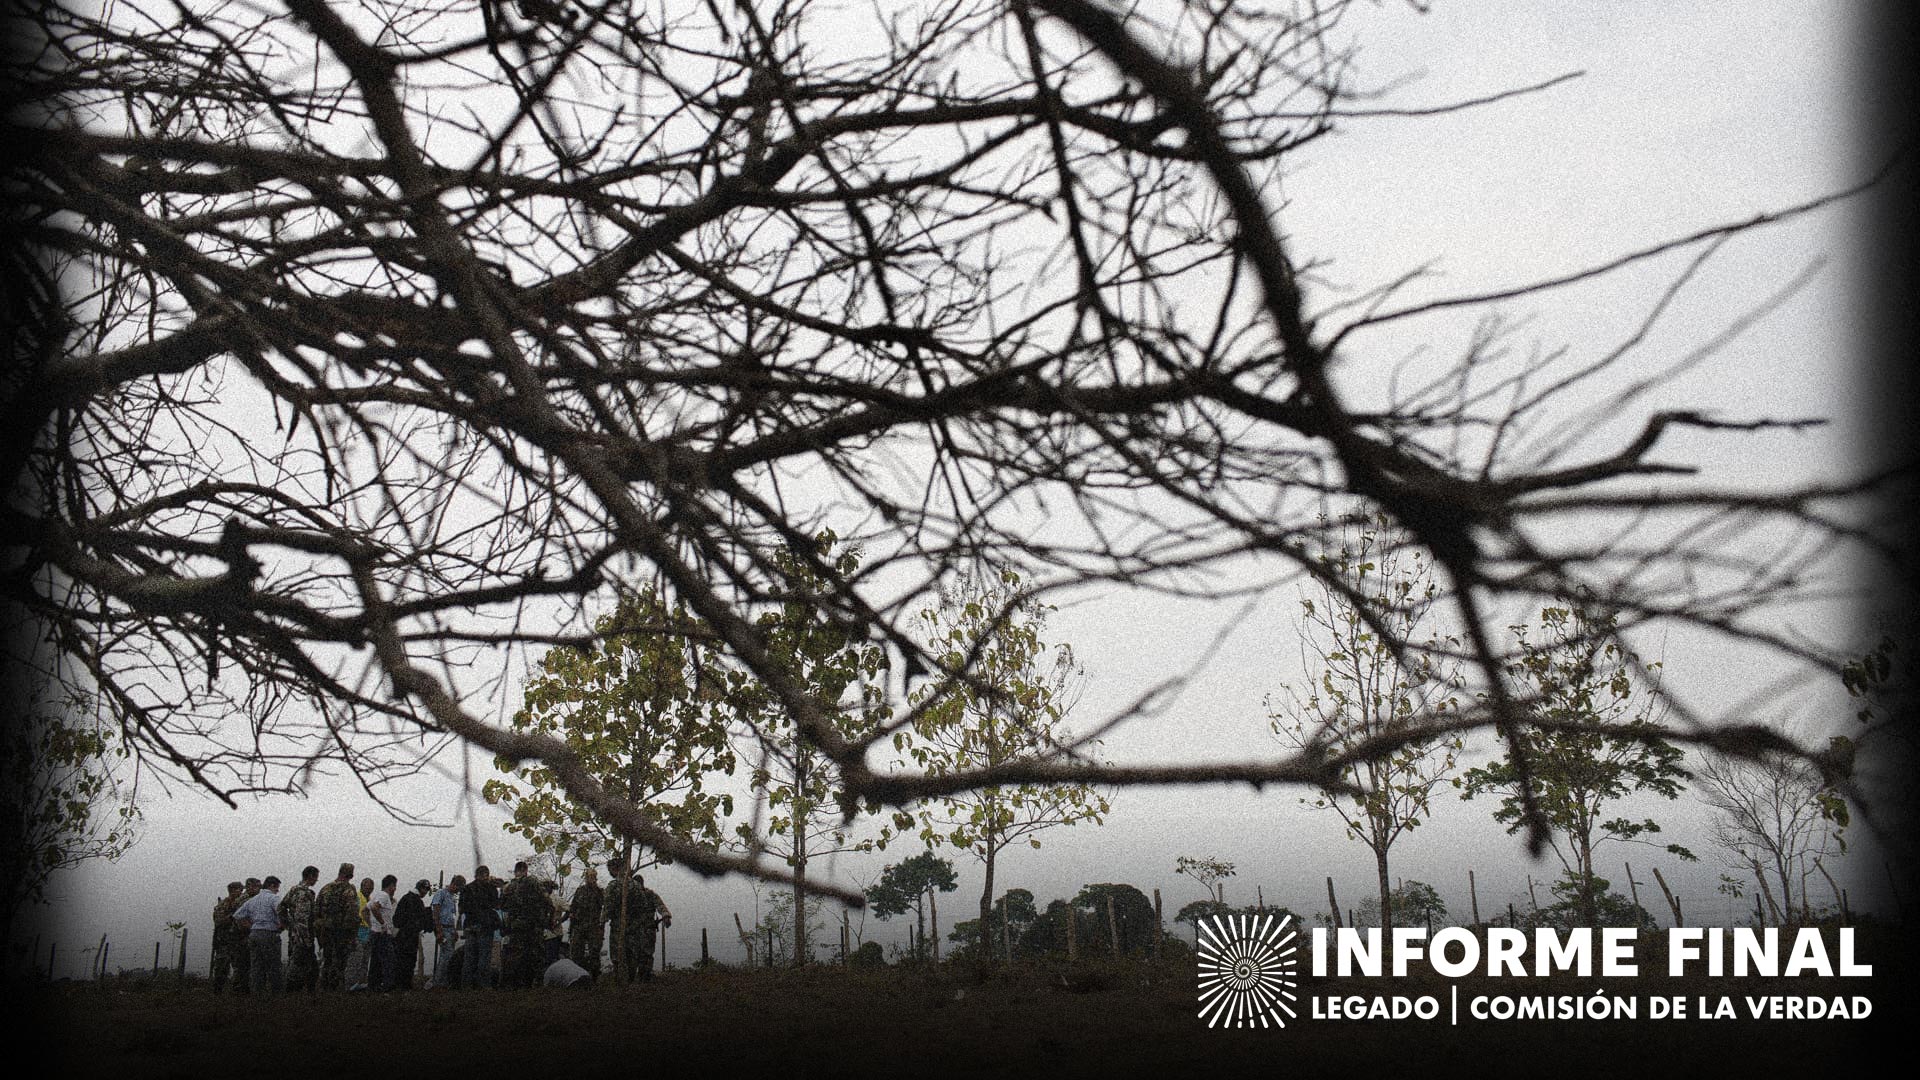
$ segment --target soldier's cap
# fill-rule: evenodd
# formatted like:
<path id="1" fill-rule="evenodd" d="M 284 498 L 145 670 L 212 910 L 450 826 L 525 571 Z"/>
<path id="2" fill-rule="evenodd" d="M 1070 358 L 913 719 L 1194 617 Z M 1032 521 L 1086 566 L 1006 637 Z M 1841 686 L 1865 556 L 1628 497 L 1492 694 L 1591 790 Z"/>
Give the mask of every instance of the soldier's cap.
<path id="1" fill-rule="evenodd" d="M 261 884 L 261 879 L 252 877 L 246 879 L 246 885 L 257 885 Z"/>

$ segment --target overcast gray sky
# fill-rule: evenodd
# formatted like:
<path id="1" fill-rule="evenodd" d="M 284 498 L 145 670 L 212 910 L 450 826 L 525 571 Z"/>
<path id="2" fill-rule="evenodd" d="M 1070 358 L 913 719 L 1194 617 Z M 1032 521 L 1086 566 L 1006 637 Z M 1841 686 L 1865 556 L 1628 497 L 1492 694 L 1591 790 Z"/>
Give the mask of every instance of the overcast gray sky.
<path id="1" fill-rule="evenodd" d="M 1293 158 L 1283 181 L 1281 221 L 1297 251 L 1331 259 L 1320 275 L 1338 286 L 1365 287 L 1430 263 L 1435 274 L 1411 287 L 1408 299 L 1516 284 L 1844 187 L 1866 171 L 1854 150 L 1852 95 L 1860 82 L 1848 5 L 1778 2 L 1505 5 L 1440 1 L 1424 16 L 1396 3 L 1362 8 L 1348 28 L 1361 40 L 1359 72 L 1386 92 L 1380 106 L 1428 105 L 1473 98 L 1579 70 L 1583 77 L 1540 93 L 1441 118 L 1357 120 Z M 525 850 L 490 809 L 462 796 L 464 760 L 456 749 L 394 799 L 442 828 L 406 827 L 383 814 L 344 776 L 320 781 L 306 799 L 268 799 L 231 810 L 185 789 L 144 788 L 145 835 L 124 859 L 63 874 L 51 888 L 65 973 L 77 970 L 79 947 L 109 932 L 119 960 L 143 964 L 166 921 L 184 918 L 195 933 L 194 965 L 204 969 L 208 912 L 226 879 L 355 861 L 364 873 L 430 877 L 472 870 L 475 848 L 498 869 Z M 1823 431 L 1685 443 L 1685 450 L 1728 482 L 1847 473 L 1868 386 L 1859 365 L 1849 239 L 1859 222 L 1843 207 L 1736 240 L 1718 255 L 1639 352 L 1646 370 L 1672 363 L 1823 260 L 1807 285 L 1710 361 L 1660 392 L 1664 407 L 1712 408 L 1730 415 L 1826 415 L 1836 423 Z M 1082 722 L 1120 708 L 1163 677 L 1189 674 L 1187 688 L 1155 717 L 1121 728 L 1105 746 L 1114 760 L 1222 758 L 1280 751 L 1267 733 L 1266 697 L 1299 678 L 1291 603 L 1277 599 L 1255 608 L 1118 592 L 1065 600 L 1049 636 L 1072 644 L 1087 671 Z M 1014 851 L 999 870 L 1002 887 L 1029 887 L 1043 902 L 1088 882 L 1121 881 L 1165 892 L 1169 913 L 1200 893 L 1172 872 L 1177 855 L 1208 853 L 1239 864 L 1227 898 L 1320 910 L 1329 874 L 1352 905 L 1372 878 L 1367 850 L 1341 838 L 1335 818 L 1300 807 L 1297 790 L 1122 790 L 1107 825 L 1049 832 L 1042 851 Z M 1558 867 L 1529 861 L 1481 802 L 1462 804 L 1446 794 L 1433 819 L 1394 849 L 1396 875 L 1431 882 L 1464 917 L 1467 868 L 1476 870 L 1483 914 L 1525 895 L 1526 876 L 1550 881 Z M 1672 261 L 1514 305 L 1515 346 L 1600 351 L 1626 335 L 1679 267 Z M 1636 644 L 1665 663 L 1670 687 L 1714 715 L 1786 675 L 1774 658 L 1675 638 Z M 706 925 L 722 958 L 735 958 L 729 912 L 753 920 L 750 887 L 663 870 L 655 881 L 679 917 L 667 949 L 684 962 Z M 1704 861 L 1688 868 L 1661 854 L 1626 852 L 1642 876 L 1657 863 L 1702 918 L 1725 910 L 1713 889 L 1720 867 L 1699 812 L 1652 807 Z M 1388 365 L 1421 345 L 1443 352 L 1462 343 L 1463 324 L 1421 324 L 1365 340 L 1366 360 Z M 1755 718 L 1838 726 L 1850 711 L 1840 688 L 1753 705 Z M 1883 875 L 1872 843 L 1860 843 L 1844 863 L 1856 904 L 1869 903 Z M 1833 641 L 1852 625 L 1845 610 L 1805 608 L 1791 614 L 1808 636 Z M 980 870 L 960 854 L 961 890 L 942 903 L 944 925 L 973 910 Z M 829 864 L 841 882 L 867 880 L 913 846 Z M 900 930 L 868 922 L 868 936 L 897 941 Z M 477 789 L 486 762 L 476 754 L 470 779 Z"/>

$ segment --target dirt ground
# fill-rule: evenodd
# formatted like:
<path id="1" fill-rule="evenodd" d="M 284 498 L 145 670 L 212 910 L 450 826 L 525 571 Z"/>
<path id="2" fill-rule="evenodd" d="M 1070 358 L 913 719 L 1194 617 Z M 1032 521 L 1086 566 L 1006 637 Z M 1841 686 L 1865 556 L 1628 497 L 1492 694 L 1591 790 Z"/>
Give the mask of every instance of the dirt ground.
<path id="1" fill-rule="evenodd" d="M 1859 980 L 1462 980 L 1460 993 L 1590 994 L 1601 985 L 1614 994 L 1868 994 L 1875 1012 L 1868 1021 L 1620 1021 L 1478 1023 L 1406 1020 L 1338 1021 L 1302 1017 L 1281 1030 L 1211 1030 L 1197 1017 L 1195 970 L 1188 962 L 1035 966 L 988 976 L 961 968 L 670 972 L 642 987 L 359 995 L 261 1000 L 215 996 L 201 986 L 62 984 L 35 990 L 24 1004 L 58 1076 L 210 1078 L 291 1072 L 380 1078 L 533 1068 L 529 1075 L 779 1076 L 785 1080 L 840 1077 L 1231 1075 L 1226 1068 L 1261 1075 L 1434 1076 L 1873 1076 L 1887 1068 L 1874 1052 L 1889 1031 L 1909 1037 L 1918 1015 L 1900 977 Z M 1449 984 L 1431 977 L 1303 986 L 1305 993 L 1448 994 Z"/>

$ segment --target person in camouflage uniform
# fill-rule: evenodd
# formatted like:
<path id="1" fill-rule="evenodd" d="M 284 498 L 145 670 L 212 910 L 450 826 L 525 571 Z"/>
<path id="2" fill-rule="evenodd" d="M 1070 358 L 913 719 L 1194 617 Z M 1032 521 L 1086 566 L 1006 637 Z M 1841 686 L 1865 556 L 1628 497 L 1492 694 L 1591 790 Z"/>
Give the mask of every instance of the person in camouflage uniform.
<path id="1" fill-rule="evenodd" d="M 643 876 L 636 871 L 630 878 L 624 876 L 624 865 L 617 860 L 609 865 L 616 879 L 612 908 L 608 916 L 609 925 L 616 936 L 621 933 L 621 908 L 625 906 L 624 979 L 645 981 L 652 979 L 656 936 L 660 926 L 671 926 L 671 914 L 657 893 L 646 887 Z"/>
<path id="2" fill-rule="evenodd" d="M 232 958 L 234 985 L 233 990 L 235 994 L 249 994 L 251 990 L 251 953 L 248 943 L 248 932 L 236 926 L 232 934 L 230 951 Z M 248 877 L 245 882 L 244 893 L 235 905 L 236 909 L 260 893 L 261 883 L 260 878 Z"/>
<path id="3" fill-rule="evenodd" d="M 354 865 L 343 864 L 336 879 L 320 890 L 315 904 L 314 929 L 320 953 L 319 988 L 325 990 L 342 990 L 345 985 L 346 962 L 359 926 L 359 901 L 352 878 Z"/>
<path id="4" fill-rule="evenodd" d="M 308 866 L 303 869 L 301 881 L 281 899 L 278 910 L 281 921 L 286 930 L 288 955 L 287 986 L 288 990 L 314 992 L 318 983 L 318 966 L 315 951 L 315 922 L 317 867 Z"/>
<path id="5" fill-rule="evenodd" d="M 232 914 L 242 901 L 243 883 L 236 881 L 228 883 L 226 896 L 215 903 L 213 910 L 212 954 L 210 976 L 214 993 L 223 992 L 231 975 L 235 950 L 245 947 L 232 922 Z"/>
<path id="6" fill-rule="evenodd" d="M 601 968 L 600 964 L 604 934 L 605 895 L 598 883 L 596 868 L 588 867 L 582 884 L 572 895 L 567 916 L 570 925 L 569 936 L 569 953 L 571 961 L 598 978 Z"/>
<path id="7" fill-rule="evenodd" d="M 501 902 L 506 914 L 502 985 L 518 988 L 536 985 L 544 966 L 543 934 L 550 917 L 551 907 L 538 881 L 530 875 L 525 862 L 517 862 L 514 868 L 514 875 L 502 892 Z"/>

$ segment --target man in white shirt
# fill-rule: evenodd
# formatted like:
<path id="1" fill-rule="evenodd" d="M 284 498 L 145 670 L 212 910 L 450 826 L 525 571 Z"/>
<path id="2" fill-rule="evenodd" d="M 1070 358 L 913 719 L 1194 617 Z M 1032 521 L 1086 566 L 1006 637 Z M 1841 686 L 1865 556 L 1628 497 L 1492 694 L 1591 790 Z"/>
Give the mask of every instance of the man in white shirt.
<path id="1" fill-rule="evenodd" d="M 280 881 L 274 875 L 263 879 L 261 890 L 234 911 L 233 918 L 234 924 L 247 930 L 250 990 L 255 994 L 280 993 L 284 988 L 280 938 L 281 925 L 277 908 Z"/>
<path id="2" fill-rule="evenodd" d="M 393 982 L 394 939 L 395 929 L 393 918 L 397 900 L 394 893 L 398 877 L 390 874 L 383 878 L 380 888 L 368 900 L 366 913 L 371 934 L 371 959 L 368 980 L 368 990 L 381 991 L 391 989 Z"/>

